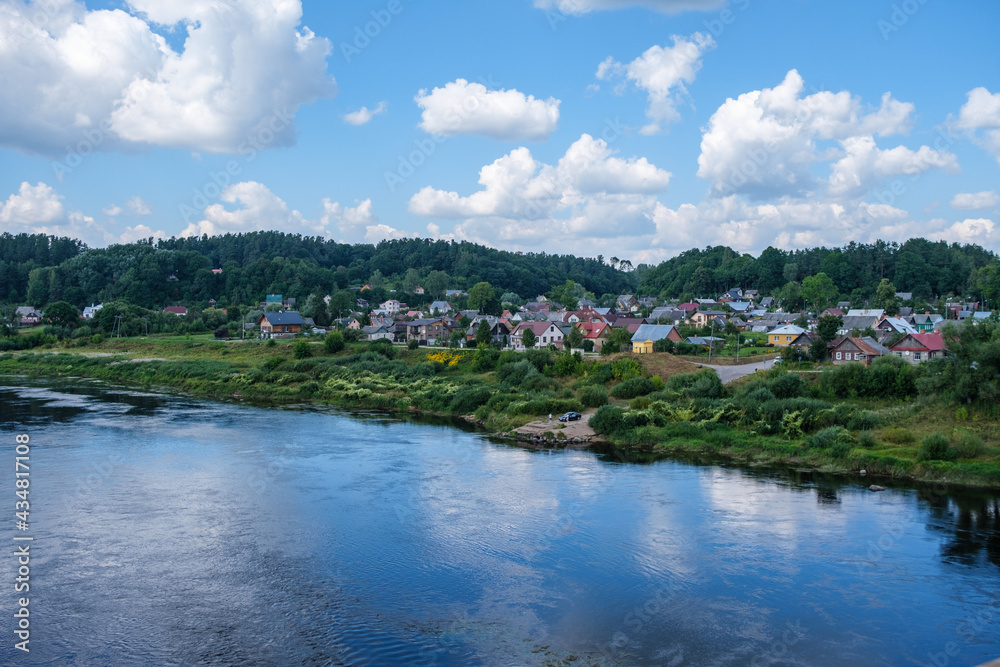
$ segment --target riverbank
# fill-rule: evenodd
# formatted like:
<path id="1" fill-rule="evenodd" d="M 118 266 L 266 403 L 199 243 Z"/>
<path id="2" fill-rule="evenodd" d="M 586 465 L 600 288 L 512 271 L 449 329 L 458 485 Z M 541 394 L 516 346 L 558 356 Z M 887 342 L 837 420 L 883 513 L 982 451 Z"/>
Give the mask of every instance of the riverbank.
<path id="1" fill-rule="evenodd" d="M 0 373 L 41 377 L 84 377 L 144 387 L 165 387 L 201 397 L 266 406 L 303 403 L 463 418 L 494 434 L 536 444 L 544 436 L 546 446 L 585 445 L 595 439 L 654 456 L 712 454 L 746 465 L 805 467 L 831 473 L 954 485 L 1000 489 L 1000 426 L 995 419 L 932 401 L 836 401 L 822 398 L 801 377 L 776 368 L 725 388 L 714 373 L 668 355 L 622 355 L 594 361 L 541 350 L 519 353 L 490 350 L 412 350 L 384 345 L 353 344 L 331 355 L 319 344 L 309 344 L 307 352 L 288 343 L 188 341 L 112 340 L 75 349 L 52 349 L 0 355 Z M 593 413 L 586 436 L 563 434 L 564 429 L 545 428 L 548 414 L 558 415 L 570 411 Z M 928 437 L 943 439 L 945 449 L 940 458 L 928 458 L 924 450 Z"/>

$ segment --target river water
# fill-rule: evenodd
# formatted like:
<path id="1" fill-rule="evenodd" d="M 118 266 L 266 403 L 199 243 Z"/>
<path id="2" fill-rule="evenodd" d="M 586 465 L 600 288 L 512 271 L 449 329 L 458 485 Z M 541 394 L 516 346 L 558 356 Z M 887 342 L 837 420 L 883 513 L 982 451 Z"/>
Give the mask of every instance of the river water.
<path id="1" fill-rule="evenodd" d="M 9 509 L 5 539 L 30 534 L 30 654 L 14 649 L 16 557 L 0 555 L 0 663 L 62 665 L 817 665 L 975 665 L 1000 656 L 1000 501 L 995 495 L 900 487 L 873 494 L 862 482 L 801 472 L 763 472 L 668 460 L 640 464 L 612 451 L 528 451 L 449 425 L 314 409 L 260 409 L 117 388 L 86 381 L 40 382 L 8 378 L 0 383 L 1 490 Z M 14 435 L 30 434 L 30 531 L 14 529 Z"/>

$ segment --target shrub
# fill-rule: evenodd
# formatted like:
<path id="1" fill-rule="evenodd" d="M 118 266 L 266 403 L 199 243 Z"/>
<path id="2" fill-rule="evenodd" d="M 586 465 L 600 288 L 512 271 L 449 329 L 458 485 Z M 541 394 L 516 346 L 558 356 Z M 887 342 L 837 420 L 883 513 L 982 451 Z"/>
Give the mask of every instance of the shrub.
<path id="1" fill-rule="evenodd" d="M 539 374 L 539 370 L 531 363 L 530 359 L 523 359 L 515 363 L 510 363 L 500 366 L 497 372 L 497 377 L 498 381 L 511 387 L 518 387 L 526 380 L 531 377 Z"/>
<path id="2" fill-rule="evenodd" d="M 648 397 L 644 396 L 643 397 L 639 397 L 632 400 L 629 406 L 631 410 L 643 410 L 647 408 L 651 405 L 652 401 Z"/>
<path id="3" fill-rule="evenodd" d="M 863 431 L 858 436 L 858 445 L 867 449 L 873 449 L 878 447 L 878 443 L 873 434 L 869 431 Z"/>
<path id="4" fill-rule="evenodd" d="M 393 359 L 396 352 L 390 341 L 386 339 L 378 339 L 370 343 L 368 347 L 368 351 L 378 354 L 387 358 L 388 359 Z"/>
<path id="5" fill-rule="evenodd" d="M 767 383 L 767 387 L 775 397 L 780 399 L 789 398 L 796 398 L 802 396 L 805 383 L 799 375 L 791 373 L 783 373 Z"/>
<path id="6" fill-rule="evenodd" d="M 835 458 L 842 459 L 847 457 L 851 450 L 851 446 L 850 443 L 843 441 L 837 441 L 830 449 L 830 455 Z"/>
<path id="7" fill-rule="evenodd" d="M 488 388 L 479 386 L 480 387 L 466 387 L 462 389 L 456 394 L 448 410 L 453 413 L 464 414 L 468 414 L 473 412 L 479 407 L 489 402 L 491 397 L 491 393 Z"/>
<path id="8" fill-rule="evenodd" d="M 607 404 L 608 400 L 608 395 L 603 387 L 595 386 L 587 386 L 580 390 L 579 397 L 584 406 L 594 408 Z"/>
<path id="9" fill-rule="evenodd" d="M 834 426 L 823 429 L 811 437 L 806 444 L 812 448 L 830 448 L 840 443 L 845 443 L 849 444 L 851 440 L 850 434 L 845 428 L 838 426 Z"/>
<path id="10" fill-rule="evenodd" d="M 310 344 L 306 341 L 300 340 L 295 345 L 293 354 L 296 359 L 304 359 L 312 356 L 312 349 Z"/>
<path id="11" fill-rule="evenodd" d="M 482 373 L 493 371 L 495 369 L 500 358 L 500 352 L 494 348 L 486 348 L 476 350 L 472 369 L 477 372 Z"/>
<path id="12" fill-rule="evenodd" d="M 981 437 L 972 431 L 963 428 L 956 431 L 955 435 L 954 452 L 958 458 L 967 459 L 976 458 L 986 451 L 985 443 Z"/>
<path id="13" fill-rule="evenodd" d="M 418 340 L 414 338 L 407 341 L 407 348 L 410 350 L 414 350 L 418 349 L 419 345 L 419 344 Z"/>
<path id="14" fill-rule="evenodd" d="M 590 419 L 589 423 L 595 432 L 600 435 L 611 436 L 623 430 L 625 410 L 608 404 L 600 407 L 594 416 Z"/>
<path id="15" fill-rule="evenodd" d="M 219 339 L 224 339 L 229 337 L 229 331 L 227 327 L 220 327 L 214 331 L 214 338 Z"/>
<path id="16" fill-rule="evenodd" d="M 276 342 L 273 338 L 269 338 L 266 344 L 267 347 L 275 347 L 277 343 Z M 186 333 L 186 337 L 189 337 L 188 333 L 187 335 Z"/>
<path id="17" fill-rule="evenodd" d="M 954 451 L 950 449 L 948 438 L 938 432 L 927 436 L 923 439 L 918 454 L 918 461 L 924 461 L 937 460 L 944 461 L 951 460 L 954 456 Z"/>
<path id="18" fill-rule="evenodd" d="M 345 346 L 344 334 L 339 331 L 333 331 L 328 333 L 324 340 L 324 350 L 329 354 L 335 354 L 343 350 Z"/>
<path id="19" fill-rule="evenodd" d="M 878 415 L 872 411 L 864 410 L 857 410 L 849 420 L 847 424 L 847 428 L 853 431 L 868 431 L 878 427 L 880 422 Z"/>
<path id="20" fill-rule="evenodd" d="M 631 399 L 649 394 L 655 390 L 655 386 L 650 380 L 640 377 L 634 377 L 612 387 L 610 394 L 616 398 L 627 399 Z"/>
<path id="21" fill-rule="evenodd" d="M 887 441 L 891 443 L 904 445 L 913 443 L 916 439 L 913 433 L 902 427 L 893 427 L 883 431 L 883 438 Z"/>

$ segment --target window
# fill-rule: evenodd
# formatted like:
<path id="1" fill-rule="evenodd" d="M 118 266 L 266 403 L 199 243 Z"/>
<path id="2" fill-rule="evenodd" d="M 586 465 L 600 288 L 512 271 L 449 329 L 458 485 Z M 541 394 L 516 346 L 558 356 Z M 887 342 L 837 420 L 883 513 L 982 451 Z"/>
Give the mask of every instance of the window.
<path id="1" fill-rule="evenodd" d="M 786 336 L 786 342 L 790 342 L 792 338 L 790 337 L 792 336 Z"/>
<path id="2" fill-rule="evenodd" d="M 841 352 L 837 352 L 836 354 L 836 358 L 837 360 L 841 360 L 842 358 L 842 354 Z"/>
<path id="3" fill-rule="evenodd" d="M 922 357 L 920 352 L 914 352 L 913 357 L 914 361 L 921 361 Z"/>

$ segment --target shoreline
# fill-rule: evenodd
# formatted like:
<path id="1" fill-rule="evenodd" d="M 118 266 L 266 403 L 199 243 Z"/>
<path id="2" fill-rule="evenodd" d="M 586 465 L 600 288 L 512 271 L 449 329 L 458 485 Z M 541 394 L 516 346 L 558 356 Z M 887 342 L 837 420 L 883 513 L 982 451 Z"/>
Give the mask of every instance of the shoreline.
<path id="1" fill-rule="evenodd" d="M 403 393 L 360 390 L 319 393 L 316 381 L 276 386 L 273 391 L 264 391 L 253 385 L 237 388 L 236 367 L 210 368 L 213 361 L 188 354 L 163 362 L 139 349 L 81 354 L 75 350 L 0 354 L 0 374 L 41 379 L 93 379 L 136 389 L 144 389 L 263 408 L 291 406 L 296 404 L 350 410 L 370 410 L 385 414 L 449 420 L 453 424 L 466 423 L 486 435 L 517 443 L 531 449 L 563 449 L 618 448 L 640 459 L 701 457 L 707 456 L 750 468 L 805 469 L 852 479 L 996 491 L 1000 491 L 1000 481 L 993 464 L 947 464 L 943 466 L 929 466 L 894 457 L 860 452 L 861 459 L 834 458 L 821 451 L 804 450 L 786 439 L 732 430 L 736 437 L 709 442 L 690 437 L 672 437 L 652 443 L 598 435 L 588 428 L 590 434 L 559 437 L 558 423 L 545 430 L 546 420 L 540 417 L 522 418 L 494 412 L 485 419 L 471 411 L 436 410 L 412 404 L 417 383 L 430 383 L 424 391 L 457 393 L 461 377 L 432 376 L 428 379 L 402 385 Z M 172 364 L 182 366 L 192 373 L 165 371 Z M 247 373 L 258 372 L 256 368 L 239 368 Z M 537 428 L 521 430 L 534 421 Z"/>

